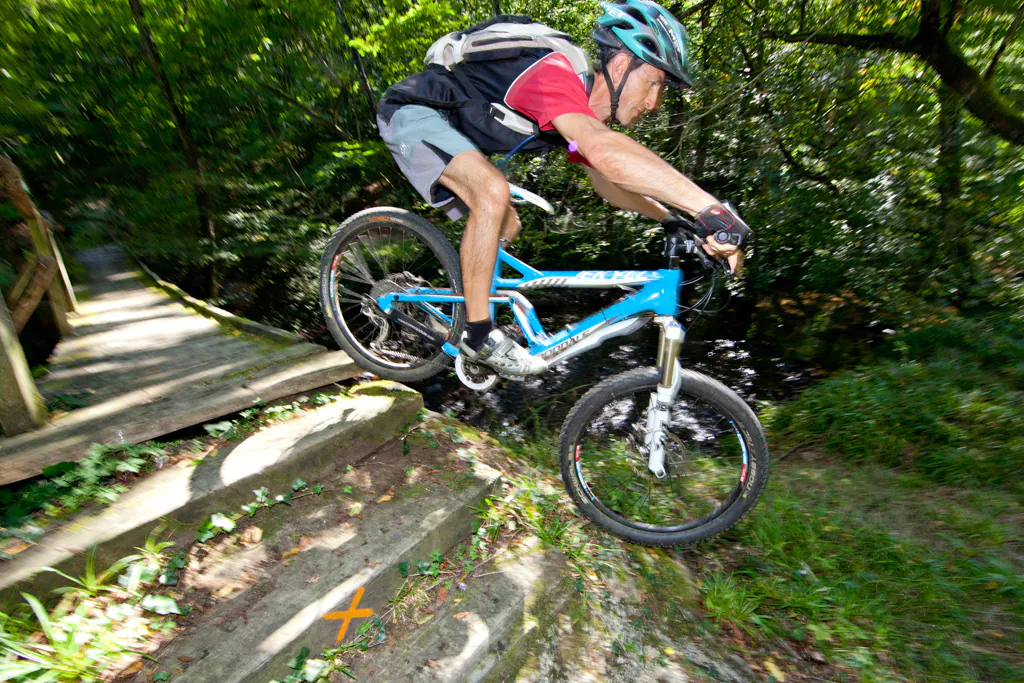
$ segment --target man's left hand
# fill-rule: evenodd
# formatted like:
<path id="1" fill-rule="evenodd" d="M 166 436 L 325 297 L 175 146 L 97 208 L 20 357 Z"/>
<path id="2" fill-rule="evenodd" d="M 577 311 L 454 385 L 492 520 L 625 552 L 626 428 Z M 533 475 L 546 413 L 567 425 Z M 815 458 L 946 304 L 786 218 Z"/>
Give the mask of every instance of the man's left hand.
<path id="1" fill-rule="evenodd" d="M 716 258 L 727 260 L 731 271 L 736 275 L 742 267 L 745 256 L 742 248 L 748 240 L 752 231 L 732 208 L 718 203 L 709 206 L 698 212 L 694 217 L 697 227 L 701 230 L 706 241 L 704 248 L 707 253 Z"/>

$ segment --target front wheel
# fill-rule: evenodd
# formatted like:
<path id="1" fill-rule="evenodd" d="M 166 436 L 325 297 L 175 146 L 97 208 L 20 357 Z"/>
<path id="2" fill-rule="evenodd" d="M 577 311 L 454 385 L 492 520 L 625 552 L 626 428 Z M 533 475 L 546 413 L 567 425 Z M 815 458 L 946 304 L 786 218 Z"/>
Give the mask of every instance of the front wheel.
<path id="1" fill-rule="evenodd" d="M 559 458 L 563 482 L 580 511 L 604 530 L 632 542 L 653 546 L 676 546 L 713 538 L 733 526 L 754 506 L 768 481 L 769 457 L 767 441 L 757 417 L 738 395 L 716 380 L 693 371 L 683 370 L 680 391 L 670 409 L 670 418 L 663 435 L 666 476 L 660 479 L 649 471 L 645 436 L 650 399 L 661 378 L 658 368 L 641 368 L 610 377 L 589 391 L 573 408 L 563 425 L 559 445 Z"/>

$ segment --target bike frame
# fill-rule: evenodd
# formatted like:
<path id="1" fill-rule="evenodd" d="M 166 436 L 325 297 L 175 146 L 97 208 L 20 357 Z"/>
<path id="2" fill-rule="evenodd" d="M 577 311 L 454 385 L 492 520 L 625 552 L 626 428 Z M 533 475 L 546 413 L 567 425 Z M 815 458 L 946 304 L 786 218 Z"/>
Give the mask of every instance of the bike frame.
<path id="1" fill-rule="evenodd" d="M 575 356 L 599 345 L 607 339 L 631 333 L 656 318 L 672 318 L 680 342 L 683 330 L 673 319 L 679 309 L 679 293 L 683 275 L 679 268 L 635 271 L 539 271 L 511 255 L 499 246 L 490 296 L 492 320 L 497 306 L 508 305 L 527 340 L 530 354 L 542 358 L 550 365 Z M 543 288 L 569 288 L 573 289 L 622 288 L 631 292 L 619 301 L 555 333 L 548 333 L 543 327 L 532 305 L 522 291 Z M 394 303 L 414 303 L 440 322 L 450 325 L 452 320 L 434 305 L 464 302 L 464 297 L 447 289 L 418 288 L 405 293 L 390 293 L 378 297 L 377 303 L 385 314 L 389 314 Z M 441 349 L 455 359 L 461 353 L 451 340 L 445 340 Z M 519 277 L 502 277 L 503 265 L 514 270 Z M 664 338 L 659 353 L 659 361 L 663 360 Z"/>

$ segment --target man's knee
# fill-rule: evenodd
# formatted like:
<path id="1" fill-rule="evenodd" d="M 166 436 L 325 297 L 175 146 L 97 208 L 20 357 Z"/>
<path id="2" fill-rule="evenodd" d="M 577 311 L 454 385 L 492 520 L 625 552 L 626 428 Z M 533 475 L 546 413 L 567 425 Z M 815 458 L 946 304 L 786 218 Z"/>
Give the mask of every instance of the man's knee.
<path id="1" fill-rule="evenodd" d="M 498 224 L 504 221 L 506 211 L 509 207 L 509 185 L 499 170 L 479 152 L 473 151 L 457 155 L 450 163 L 441 177 L 441 182 L 463 200 L 470 209 L 470 213 L 482 217 L 486 216 Z"/>

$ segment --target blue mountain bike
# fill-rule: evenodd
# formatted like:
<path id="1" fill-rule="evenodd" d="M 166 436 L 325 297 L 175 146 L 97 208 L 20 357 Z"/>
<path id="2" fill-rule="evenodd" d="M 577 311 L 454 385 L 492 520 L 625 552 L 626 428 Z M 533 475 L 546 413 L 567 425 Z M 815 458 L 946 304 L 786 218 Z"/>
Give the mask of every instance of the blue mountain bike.
<path id="1" fill-rule="evenodd" d="M 702 259 L 704 268 L 716 268 L 696 245 L 696 234 L 668 234 L 663 269 L 638 271 L 538 271 L 499 248 L 490 302 L 493 316 L 499 306 L 509 309 L 532 354 L 546 361 L 546 368 L 594 348 L 609 338 L 632 333 L 651 321 L 661 328 L 656 367 L 634 369 L 605 379 L 578 400 L 563 423 L 559 443 L 559 459 L 563 483 L 581 512 L 605 530 L 633 542 L 655 546 L 674 546 L 712 538 L 733 526 L 754 506 L 768 481 L 769 451 L 762 427 L 750 407 L 727 386 L 703 374 L 681 368 L 678 358 L 685 331 L 676 318 L 681 310 L 679 296 L 683 283 L 679 260 L 685 249 Z M 450 242 L 435 226 L 406 210 L 374 207 L 350 216 L 331 238 L 321 261 L 321 301 L 326 322 L 337 343 L 362 367 L 382 377 L 399 381 L 419 381 L 442 371 L 453 359 L 460 381 L 477 390 L 488 390 L 498 379 L 493 370 L 467 362 L 453 342 L 461 335 L 465 317 L 459 257 Z M 623 290 L 624 297 L 606 308 L 554 333 L 545 330 L 524 292 L 541 288 L 611 288 Z M 542 199 L 513 187 L 514 195 L 550 209 Z"/>

